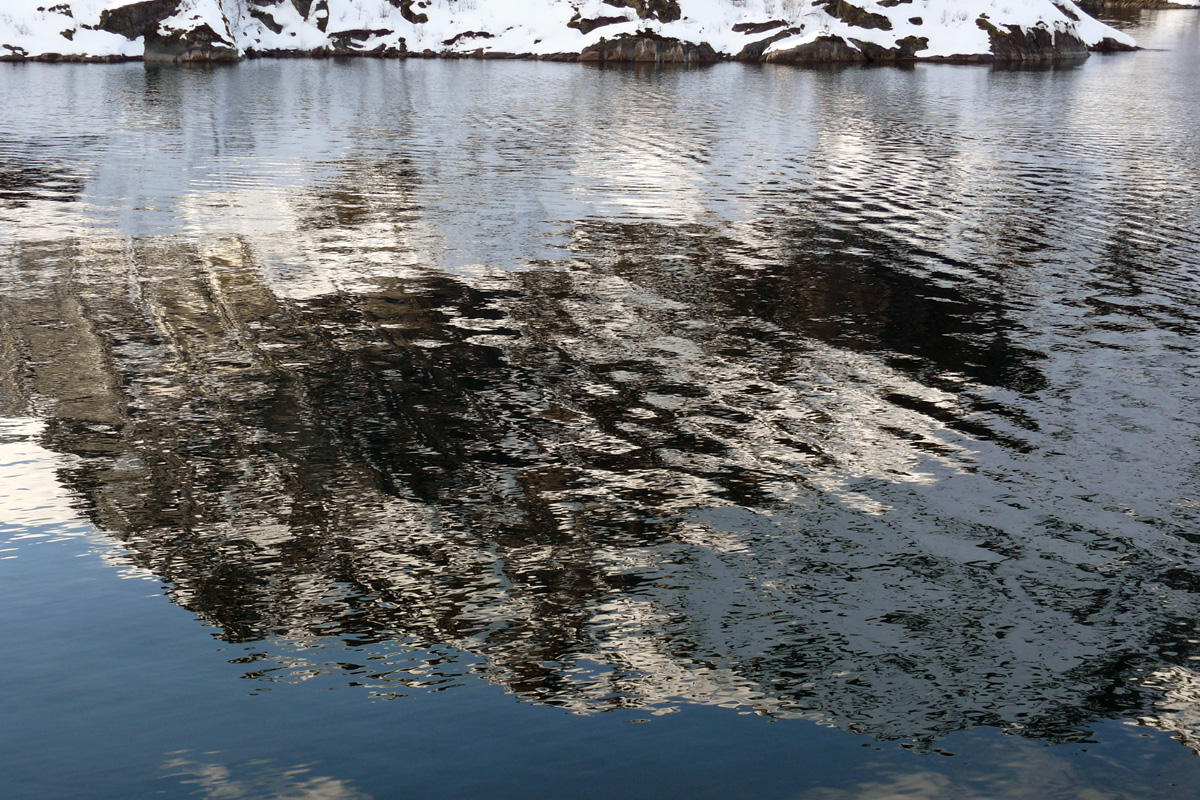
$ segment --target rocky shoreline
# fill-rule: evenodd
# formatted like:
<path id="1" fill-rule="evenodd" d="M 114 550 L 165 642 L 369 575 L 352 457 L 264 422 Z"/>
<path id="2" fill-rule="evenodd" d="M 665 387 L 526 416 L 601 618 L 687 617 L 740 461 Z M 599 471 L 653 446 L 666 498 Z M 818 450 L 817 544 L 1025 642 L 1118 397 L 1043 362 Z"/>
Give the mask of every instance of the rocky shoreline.
<path id="1" fill-rule="evenodd" d="M 1194 9 L 1198 7 L 1197 3 L 1187 2 L 1172 2 L 1168 0 L 1078 0 L 1077 5 L 1090 13 L 1113 9 L 1120 9 L 1139 10 L 1143 9 L 1154 10 L 1185 9 Z"/>
<path id="2" fill-rule="evenodd" d="M 891 63 L 925 61 L 984 63 L 1043 63 L 1086 58 L 1089 53 L 1137 49 L 1133 38 L 1092 18 L 1086 11 L 1106 7 L 1182 7 L 1156 0 L 978 0 L 969 3 L 950 0 L 672 0 L 371 0 L 115 0 L 72 0 L 45 7 L 46 0 L 11 0 L 13 8 L 0 13 L 0 61 L 112 63 L 122 61 L 209 63 L 268 57 L 342 57 L 532 59 L 607 64 L 639 63 L 701 65 L 727 60 L 780 64 Z"/>

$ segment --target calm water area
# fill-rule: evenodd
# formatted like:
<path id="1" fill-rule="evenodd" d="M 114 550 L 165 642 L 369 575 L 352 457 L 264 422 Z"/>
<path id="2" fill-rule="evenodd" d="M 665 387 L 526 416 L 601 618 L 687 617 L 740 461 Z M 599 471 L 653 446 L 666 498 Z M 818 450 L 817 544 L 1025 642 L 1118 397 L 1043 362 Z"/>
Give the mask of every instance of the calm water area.
<path id="1" fill-rule="evenodd" d="M 1195 798 L 1200 759 L 1200 12 L 1164 10 L 1121 19 L 1148 49 L 1042 70 L 943 65 L 815 70 L 725 64 L 698 70 L 608 69 L 537 62 L 263 60 L 214 69 L 118 65 L 0 65 L 0 796 L 7 798 L 788 798 Z"/>

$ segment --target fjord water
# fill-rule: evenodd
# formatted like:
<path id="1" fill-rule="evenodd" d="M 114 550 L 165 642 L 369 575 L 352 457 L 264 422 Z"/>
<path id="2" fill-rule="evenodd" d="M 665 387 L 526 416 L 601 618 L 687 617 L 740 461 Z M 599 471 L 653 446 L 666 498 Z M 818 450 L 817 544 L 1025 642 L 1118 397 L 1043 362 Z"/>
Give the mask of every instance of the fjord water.
<path id="1" fill-rule="evenodd" d="M 1149 12 L 1125 22 L 1150 50 L 1035 71 L 942 65 L 829 71 L 726 65 L 700 70 L 608 70 L 544 63 L 258 61 L 218 69 L 0 64 L 0 721 L 0 795 L 25 798 L 198 797 L 411 798 L 444 797 L 1189 797 L 1200 770 L 1200 284 L 1200 17 L 1183 12 Z"/>

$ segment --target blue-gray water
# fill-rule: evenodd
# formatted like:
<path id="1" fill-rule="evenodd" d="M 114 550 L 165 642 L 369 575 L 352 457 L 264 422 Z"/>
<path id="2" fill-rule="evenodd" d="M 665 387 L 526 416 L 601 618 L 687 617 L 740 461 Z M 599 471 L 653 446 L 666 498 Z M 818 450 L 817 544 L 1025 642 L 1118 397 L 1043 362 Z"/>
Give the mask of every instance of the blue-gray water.
<path id="1" fill-rule="evenodd" d="M 199 797 L 356 798 L 825 798 L 1193 797 L 1200 764 L 1200 176 L 1200 14 L 1179 10 L 1126 19 L 1148 50 L 1033 71 L 940 65 L 822 71 L 724 65 L 697 71 L 606 70 L 544 63 L 263 61 L 211 69 L 0 64 L 0 796 L 27 798 Z"/>

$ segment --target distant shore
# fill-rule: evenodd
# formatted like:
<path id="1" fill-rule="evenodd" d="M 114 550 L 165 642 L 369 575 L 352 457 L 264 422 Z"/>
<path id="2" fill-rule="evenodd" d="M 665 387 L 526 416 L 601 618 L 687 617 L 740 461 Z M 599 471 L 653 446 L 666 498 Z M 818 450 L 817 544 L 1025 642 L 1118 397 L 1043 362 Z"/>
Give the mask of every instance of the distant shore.
<path id="1" fill-rule="evenodd" d="M 0 62 L 129 62 L 216 63 L 258 58 L 320 58 L 339 57 L 528 59 L 609 64 L 636 63 L 699 65 L 727 61 L 791 64 L 848 64 L 934 62 L 1034 64 L 1082 59 L 1090 53 L 1137 49 L 1132 37 L 1088 15 L 1104 9 L 1198 8 L 1200 1 L 1166 2 L 1159 0 L 1035 0 L 1023 5 L 991 0 L 965 8 L 951 0 L 795 0 L 780 4 L 771 0 L 493 0 L 488 4 L 426 0 L 380 0 L 369 13 L 357 0 L 141 0 L 113 5 L 111 0 L 70 0 L 46 7 L 47 0 L 9 0 L 0 19 Z"/>

